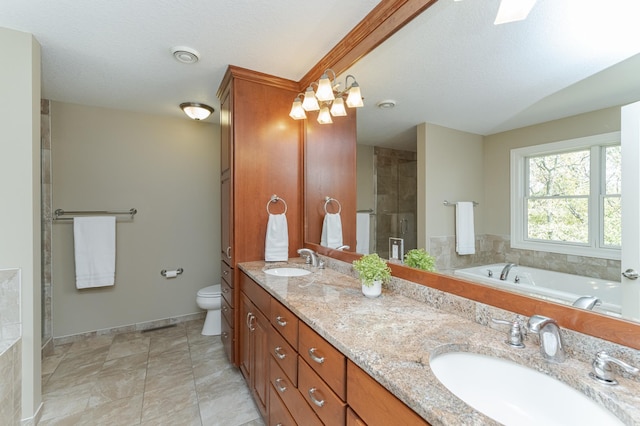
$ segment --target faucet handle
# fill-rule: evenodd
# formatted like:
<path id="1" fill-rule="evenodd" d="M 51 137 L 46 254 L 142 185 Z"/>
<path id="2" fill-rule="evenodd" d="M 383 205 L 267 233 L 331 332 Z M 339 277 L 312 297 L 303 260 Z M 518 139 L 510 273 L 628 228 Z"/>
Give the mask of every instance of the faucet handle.
<path id="1" fill-rule="evenodd" d="M 611 363 L 616 364 L 632 375 L 638 374 L 640 370 L 614 357 L 609 356 L 605 351 L 598 352 L 592 364 L 594 370 L 588 375 L 601 383 L 609 385 L 615 385 L 618 383 L 614 376 L 611 366 Z"/>
<path id="2" fill-rule="evenodd" d="M 492 318 L 492 321 L 497 324 L 509 325 L 508 337 L 505 343 L 513 347 L 518 348 L 524 348 L 525 346 L 523 342 L 525 331 L 521 323 L 517 320 L 511 321 L 500 319 Z"/>

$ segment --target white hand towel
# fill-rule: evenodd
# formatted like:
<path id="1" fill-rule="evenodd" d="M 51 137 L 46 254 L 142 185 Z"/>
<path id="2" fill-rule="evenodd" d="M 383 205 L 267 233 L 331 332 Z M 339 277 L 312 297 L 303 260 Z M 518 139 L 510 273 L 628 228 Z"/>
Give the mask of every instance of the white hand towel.
<path id="1" fill-rule="evenodd" d="M 76 284 L 78 289 L 108 286 L 113 286 L 115 282 L 116 235 L 114 215 L 106 217 L 74 217 L 74 241 Z"/>
<path id="2" fill-rule="evenodd" d="M 357 213 L 356 230 L 356 252 L 362 254 L 369 254 L 370 234 L 370 213 Z"/>
<path id="3" fill-rule="evenodd" d="M 288 261 L 288 227 L 285 214 L 269 214 L 265 243 L 265 261 Z"/>
<path id="4" fill-rule="evenodd" d="M 475 253 L 475 243 L 473 202 L 458 202 L 456 205 L 456 250 L 459 255 L 467 255 Z"/>
<path id="5" fill-rule="evenodd" d="M 321 245 L 330 248 L 337 248 L 343 245 L 343 240 L 341 218 L 339 213 L 326 213 L 324 218 L 321 239 Z"/>

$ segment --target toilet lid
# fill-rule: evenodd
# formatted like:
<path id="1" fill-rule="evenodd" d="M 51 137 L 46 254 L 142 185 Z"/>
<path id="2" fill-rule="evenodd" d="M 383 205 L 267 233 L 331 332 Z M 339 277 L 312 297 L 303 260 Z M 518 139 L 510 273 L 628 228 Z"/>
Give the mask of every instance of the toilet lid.
<path id="1" fill-rule="evenodd" d="M 221 288 L 220 284 L 216 284 L 216 285 L 209 286 L 201 289 L 197 292 L 197 296 L 202 297 L 213 297 L 220 296 L 221 292 Z"/>

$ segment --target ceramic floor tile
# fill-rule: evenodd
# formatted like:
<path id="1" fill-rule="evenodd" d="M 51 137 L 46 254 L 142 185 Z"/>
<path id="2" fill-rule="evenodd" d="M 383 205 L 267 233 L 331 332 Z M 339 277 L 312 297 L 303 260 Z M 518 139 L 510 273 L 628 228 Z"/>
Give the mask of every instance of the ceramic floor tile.
<path id="1" fill-rule="evenodd" d="M 106 335 L 92 336 L 80 341 L 55 347 L 52 355 L 43 360 L 43 412 L 39 425 L 90 426 L 162 425 L 209 426 L 213 425 L 234 426 L 265 426 L 262 420 L 239 370 L 228 362 L 219 336 L 201 336 L 203 320 L 194 320 L 177 326 L 148 332 L 128 332 L 112 336 Z"/>

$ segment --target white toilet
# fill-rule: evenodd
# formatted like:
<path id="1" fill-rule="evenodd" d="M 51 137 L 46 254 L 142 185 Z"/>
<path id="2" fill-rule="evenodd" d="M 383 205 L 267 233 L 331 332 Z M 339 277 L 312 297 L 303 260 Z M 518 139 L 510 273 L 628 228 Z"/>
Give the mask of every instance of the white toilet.
<path id="1" fill-rule="evenodd" d="M 200 289 L 197 293 L 196 302 L 199 307 L 208 311 L 201 334 L 208 336 L 221 334 L 221 288 L 220 284 L 217 284 Z"/>

